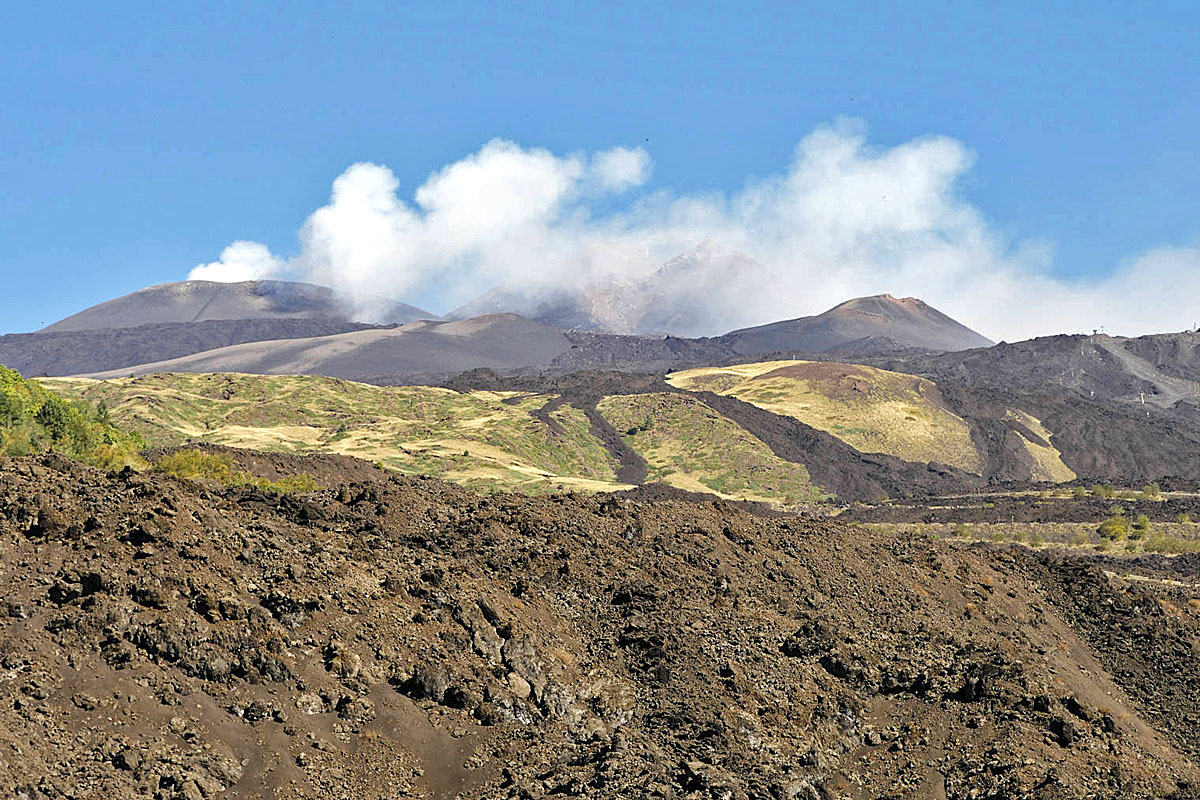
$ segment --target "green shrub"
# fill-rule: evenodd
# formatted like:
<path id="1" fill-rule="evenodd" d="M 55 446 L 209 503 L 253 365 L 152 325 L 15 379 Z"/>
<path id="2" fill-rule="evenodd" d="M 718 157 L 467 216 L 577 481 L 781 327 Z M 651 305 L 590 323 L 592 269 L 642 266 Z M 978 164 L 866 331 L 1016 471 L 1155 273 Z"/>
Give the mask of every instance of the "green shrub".
<path id="1" fill-rule="evenodd" d="M 1192 553 L 1200 552 L 1200 540 L 1186 540 L 1176 536 L 1160 535 L 1154 535 L 1146 538 L 1142 545 L 1144 550 L 1151 552 L 1155 552 L 1171 554 Z"/>
<path id="2" fill-rule="evenodd" d="M 213 453 L 197 449 L 185 449 L 163 455 L 152 465 L 155 471 L 190 480 L 211 480 L 227 486 L 253 486 L 262 490 L 280 494 L 296 493 L 314 491 L 320 488 L 314 478 L 304 473 L 285 477 L 274 481 L 258 477 L 238 468 L 227 453 Z"/>
<path id="3" fill-rule="evenodd" d="M 1156 483 L 1150 483 L 1143 487 L 1142 494 L 1145 499 L 1152 500 L 1158 500 L 1161 496 L 1161 491 L 1160 486 Z"/>
<path id="4" fill-rule="evenodd" d="M 305 473 L 284 477 L 275 481 L 269 481 L 259 478 L 255 483 L 258 488 L 280 494 L 301 493 L 319 490 L 320 486 L 313 477 Z"/>
<path id="5" fill-rule="evenodd" d="M 1041 547 L 1044 543 L 1044 538 L 1040 532 L 1035 530 L 1030 532 L 1028 539 L 1028 542 L 1031 547 Z"/>
<path id="6" fill-rule="evenodd" d="M 240 474 L 229 455 L 222 453 L 213 453 L 196 449 L 174 451 L 162 456 L 152 465 L 155 471 L 190 480 L 212 480 L 231 486 Z"/>
<path id="7" fill-rule="evenodd" d="M 1182 524 L 1188 524 L 1193 523 L 1189 513 L 1184 512 L 1177 514 L 1174 518 L 1174 522 Z"/>
<path id="8" fill-rule="evenodd" d="M 72 410 L 65 401 L 54 395 L 48 395 L 43 401 L 41 406 L 34 415 L 35 421 L 42 426 L 52 439 L 57 442 L 66 438 L 72 426 L 73 419 Z"/>
<path id="9" fill-rule="evenodd" d="M 1117 493 L 1115 487 L 1109 484 L 1098 484 L 1091 487 L 1091 492 L 1094 496 L 1106 499 L 1111 499 L 1115 497 Z"/>
<path id="10" fill-rule="evenodd" d="M 1101 523 L 1097 530 L 1098 533 L 1103 540 L 1112 541 L 1126 538 L 1130 532 L 1131 526 L 1129 521 L 1125 516 L 1114 515 Z"/>
<path id="11" fill-rule="evenodd" d="M 1084 487 L 1080 486 L 1075 486 L 1071 491 L 1072 496 L 1076 499 L 1081 499 L 1085 498 L 1089 496 L 1088 490 Z"/>

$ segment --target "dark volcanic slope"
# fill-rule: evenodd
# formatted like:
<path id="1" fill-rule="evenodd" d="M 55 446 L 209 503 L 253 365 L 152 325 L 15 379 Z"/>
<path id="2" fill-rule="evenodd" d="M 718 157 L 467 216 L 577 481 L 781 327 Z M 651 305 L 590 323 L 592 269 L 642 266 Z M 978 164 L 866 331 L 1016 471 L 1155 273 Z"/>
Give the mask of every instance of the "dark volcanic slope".
<path id="1" fill-rule="evenodd" d="M 571 343 L 560 331 L 517 316 L 504 314 L 452 322 L 423 321 L 392 328 L 377 328 L 315 338 L 252 342 L 202 352 L 178 358 L 96 373 L 92 377 L 109 378 L 163 372 L 236 372 L 258 374 L 314 374 L 358 380 L 396 374 L 434 380 L 479 367 L 510 369 L 551 362 L 554 357 L 570 349 Z"/>
<path id="2" fill-rule="evenodd" d="M 876 357 L 871 363 L 900 371 L 930 376 L 936 379 L 961 381 L 972 386 L 1030 391 L 1053 389 L 1057 392 L 1150 404 L 1164 409 L 1184 400 L 1200 398 L 1200 385 L 1187 377 L 1195 371 L 1195 349 L 1200 343 L 1200 333 L 1156 334 L 1135 339 L 1099 335 L 1057 335 L 962 352 Z"/>
<path id="3" fill-rule="evenodd" d="M 1200 381 L 1200 332 L 1194 331 L 1153 335 L 1121 340 L 1124 348 L 1149 363 L 1167 375 L 1192 381 Z"/>
<path id="4" fill-rule="evenodd" d="M 734 331 L 718 338 L 740 354 L 761 354 L 790 351 L 825 352 L 874 352 L 912 348 L 945 351 L 952 351 L 991 346 L 991 341 L 915 298 L 896 298 L 886 294 L 849 300 L 822 314 Z"/>
<path id="5" fill-rule="evenodd" d="M 77 331 L 50 331 L 0 336 L 0 363 L 27 375 L 46 375 L 59 376 L 101 371 L 175 358 L 207 350 L 248 342 L 323 336 L 365 329 L 373 326 L 325 318 L 265 318 L 236 320 L 209 320 L 201 322 L 150 324 L 129 328 Z"/>
<path id="6" fill-rule="evenodd" d="M 294 498 L 194 486 L 153 475 L 100 473 L 52 457 L 0 465 L 0 573 L 6 586 L 0 640 L 0 795 L 23 798 L 452 798 L 852 798 L 1197 798 L 1193 707 L 1171 705 L 1196 688 L 1200 618 L 1179 585 L 1111 579 L 1095 568 L 864 530 L 828 521 L 750 516 L 724 504 L 648 502 L 616 497 L 483 497 L 433 481 L 379 478 Z"/>
<path id="7" fill-rule="evenodd" d="M 883 497 L 895 497 L 910 494 L 943 494 L 966 491 L 981 486 L 982 480 L 978 477 L 946 465 L 910 463 L 888 455 L 861 453 L 835 437 L 789 417 L 777 415 L 735 398 L 702 391 L 698 396 L 713 409 L 732 420 L 763 442 L 780 458 L 805 465 L 815 483 L 844 502 L 871 502 Z"/>
<path id="8" fill-rule="evenodd" d="M 1104 336 L 1060 335 L 964 352 L 857 359 L 863 362 L 936 380 L 950 406 L 975 427 L 977 442 L 988 455 L 990 477 L 1005 479 L 1015 476 L 1004 471 L 1012 459 L 1005 453 L 1018 453 L 1023 448 L 1015 439 L 1015 424 L 1006 416 L 1008 408 L 1020 408 L 1037 417 L 1053 434 L 1052 444 L 1061 452 L 1065 463 L 1081 476 L 1121 480 L 1154 479 L 1172 475 L 1194 477 L 1200 464 L 1200 383 L 1187 379 L 1194 367 L 1192 359 L 1200 334 L 1185 333 L 1149 336 L 1134 340 Z"/>
<path id="9" fill-rule="evenodd" d="M 745 359 L 720 339 L 692 339 L 668 336 L 646 335 L 633 336 L 569 330 L 566 334 L 572 345 L 571 349 L 555 358 L 552 365 L 557 369 L 621 369 L 633 372 L 660 372 L 686 366 L 717 365 Z"/>
<path id="10" fill-rule="evenodd" d="M 43 331 L 73 331 L 131 327 L 147 324 L 192 322 L 208 320 L 235 320 L 273 318 L 328 318 L 346 321 L 346 313 L 337 304 L 329 288 L 305 283 L 278 281 L 251 281 L 235 283 L 223 283 L 207 281 L 184 281 L 153 286 L 94 306 L 46 327 Z M 436 315 L 399 302 L 381 300 L 379 309 L 373 312 L 370 322 L 389 323 L 405 323 L 420 319 L 436 319 Z"/>

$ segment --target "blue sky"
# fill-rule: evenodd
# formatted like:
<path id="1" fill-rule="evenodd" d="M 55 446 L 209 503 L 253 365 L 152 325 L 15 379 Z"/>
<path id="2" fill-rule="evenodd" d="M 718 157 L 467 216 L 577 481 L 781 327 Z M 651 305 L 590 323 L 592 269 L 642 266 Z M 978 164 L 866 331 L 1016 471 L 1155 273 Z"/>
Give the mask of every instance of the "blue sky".
<path id="1" fill-rule="evenodd" d="M 234 240 L 253 239 L 288 258 L 301 250 L 296 231 L 312 211 L 328 202 L 331 181 L 357 161 L 385 164 L 400 181 L 402 196 L 496 137 L 561 155 L 641 147 L 654 166 L 635 194 L 737 193 L 746 183 L 785 171 L 798 141 L 843 116 L 861 120 L 871 147 L 884 150 L 932 135 L 951 137 L 975 157 L 956 179 L 955 192 L 983 217 L 1004 250 L 1040 244 L 1045 274 L 1061 280 L 1099 280 L 1155 247 L 1194 248 L 1200 240 L 1200 47 L 1200 6 L 1194 3 L 644 3 L 565 4 L 425 3 L 268 3 L 74 4 L 10 8 L 0 34 L 0 112 L 0 332 L 32 330 L 92 303 L 153 283 L 181 279 Z M 605 198 L 595 212 L 626 199 Z"/>

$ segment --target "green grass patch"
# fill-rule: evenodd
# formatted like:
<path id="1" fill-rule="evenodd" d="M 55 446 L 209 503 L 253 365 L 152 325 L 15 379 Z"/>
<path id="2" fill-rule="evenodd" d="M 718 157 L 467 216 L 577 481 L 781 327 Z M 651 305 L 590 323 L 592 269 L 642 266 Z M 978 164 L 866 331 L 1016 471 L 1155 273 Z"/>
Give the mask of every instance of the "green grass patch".
<path id="1" fill-rule="evenodd" d="M 165 454 L 152 464 L 151 470 L 189 480 L 210 480 L 229 486 L 252 486 L 267 491 L 280 494 L 314 491 L 320 488 L 314 478 L 304 473 L 273 480 L 258 477 L 238 468 L 227 453 L 212 453 L 196 449 L 187 449 Z"/>
<path id="2" fill-rule="evenodd" d="M 686 490 L 712 492 L 729 498 L 764 501 L 787 507 L 825 500 L 830 496 L 813 484 L 804 465 L 781 460 L 762 442 L 694 397 L 675 393 L 651 393 L 606 397 L 597 408 L 622 434 L 626 442 L 647 461 L 650 481 L 660 481 Z"/>
<path id="3" fill-rule="evenodd" d="M 363 458 L 404 474 L 434 476 L 475 487 L 496 486 L 502 489 L 542 493 L 562 487 L 593 491 L 624 486 L 616 482 L 616 461 L 592 434 L 585 413 L 567 404 L 550 413 L 557 426 L 551 426 L 533 416 L 554 396 L 521 393 L 459 392 L 433 387 L 382 387 L 317 376 L 277 376 L 226 374 L 157 374 L 116 380 L 44 379 L 43 384 L 90 404 L 104 400 L 119 423 L 141 433 L 151 446 L 176 447 L 196 441 L 275 452 L 330 452 Z"/>

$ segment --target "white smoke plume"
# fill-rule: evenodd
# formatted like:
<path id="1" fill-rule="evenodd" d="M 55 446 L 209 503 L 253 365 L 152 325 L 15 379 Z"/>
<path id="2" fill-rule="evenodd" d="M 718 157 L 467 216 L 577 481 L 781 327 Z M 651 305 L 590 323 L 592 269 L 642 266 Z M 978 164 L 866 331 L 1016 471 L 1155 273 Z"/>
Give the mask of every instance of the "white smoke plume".
<path id="1" fill-rule="evenodd" d="M 958 190 L 975 157 L 962 143 L 946 137 L 926 137 L 885 149 L 871 147 L 861 123 L 843 120 L 805 136 L 783 171 L 730 194 L 679 195 L 642 191 L 652 170 L 645 150 L 620 148 L 596 153 L 561 156 L 499 140 L 429 176 L 406 201 L 397 178 L 382 164 L 355 163 L 334 181 L 330 203 L 315 211 L 300 229 L 300 253 L 287 261 L 256 242 L 234 242 L 215 263 L 196 266 L 189 278 L 232 281 L 266 277 L 292 277 L 331 286 L 366 320 L 380 297 L 396 298 L 444 312 L 490 289 L 598 290 L 607 297 L 635 291 L 663 262 L 712 238 L 755 259 L 731 273 L 728 251 L 679 282 L 677 300 L 709 320 L 706 329 L 674 332 L 715 334 L 734 327 L 817 313 L 851 297 L 885 292 L 917 296 L 992 338 L 1009 340 L 1105 327 L 1108 332 L 1133 334 L 1190 328 L 1200 293 L 1200 248 L 1160 248 L 1120 264 L 1105 277 L 1071 281 L 1054 277 L 1050 248 L 1037 242 L 1008 242 Z M 658 286 L 655 302 L 671 302 Z"/>
<path id="2" fill-rule="evenodd" d="M 284 270 L 286 266 L 285 260 L 273 256 L 268 247 L 260 243 L 248 241 L 236 241 L 229 245 L 221 252 L 219 261 L 196 266 L 189 274 L 189 280 L 205 280 L 219 282 L 237 282 L 272 277 Z"/>

